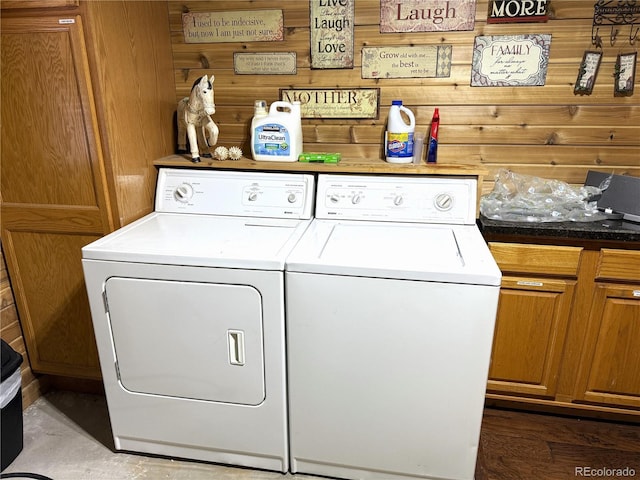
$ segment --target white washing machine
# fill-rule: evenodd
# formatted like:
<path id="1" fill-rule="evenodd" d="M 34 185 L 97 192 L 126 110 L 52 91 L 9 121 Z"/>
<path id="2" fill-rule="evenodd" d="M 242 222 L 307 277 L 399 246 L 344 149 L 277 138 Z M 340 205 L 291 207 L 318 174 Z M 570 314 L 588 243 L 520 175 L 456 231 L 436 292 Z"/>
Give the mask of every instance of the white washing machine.
<path id="1" fill-rule="evenodd" d="M 472 480 L 474 475 L 501 275 L 475 223 L 477 180 L 462 178 L 319 175 L 315 219 L 287 260 L 286 273 L 287 350 L 292 471 L 352 479 L 405 479 Z"/>
<path id="2" fill-rule="evenodd" d="M 313 209 L 314 177 L 309 175 L 180 169 L 161 169 L 158 177 L 155 212 L 83 248 L 83 264 L 116 449 L 285 471 L 289 470 L 285 362 L 284 285 L 284 261 L 309 224 Z"/>

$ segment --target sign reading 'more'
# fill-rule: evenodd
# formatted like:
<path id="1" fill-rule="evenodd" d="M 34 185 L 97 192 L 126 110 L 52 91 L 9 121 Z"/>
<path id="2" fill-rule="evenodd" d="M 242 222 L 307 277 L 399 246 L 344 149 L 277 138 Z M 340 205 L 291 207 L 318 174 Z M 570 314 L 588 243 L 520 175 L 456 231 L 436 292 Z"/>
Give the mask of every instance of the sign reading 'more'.
<path id="1" fill-rule="evenodd" d="M 548 6 L 549 0 L 490 0 L 487 23 L 509 23 L 546 22 L 548 19 Z"/>

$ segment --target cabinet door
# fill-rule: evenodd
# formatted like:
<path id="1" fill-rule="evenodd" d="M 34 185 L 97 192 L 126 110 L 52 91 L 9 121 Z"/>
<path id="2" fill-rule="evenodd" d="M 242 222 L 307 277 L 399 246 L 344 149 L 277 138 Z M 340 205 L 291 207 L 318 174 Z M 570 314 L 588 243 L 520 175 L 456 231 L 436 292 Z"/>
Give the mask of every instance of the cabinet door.
<path id="1" fill-rule="evenodd" d="M 627 406 L 640 408 L 640 285 L 618 285 L 598 283 L 596 286 L 577 384 L 578 388 L 576 395 L 577 400 L 619 406 Z"/>
<path id="2" fill-rule="evenodd" d="M 557 378 L 573 294 L 575 287 L 575 281 L 552 279 L 517 277 L 503 277 L 497 316 L 488 386 L 489 392 L 544 397 L 554 397 Z"/>
<path id="3" fill-rule="evenodd" d="M 37 372 L 99 379 L 99 366 L 82 272 L 80 247 L 111 230 L 113 224 L 107 205 L 107 196 L 86 54 L 80 16 L 56 17 L 2 18 L 1 60 L 2 176 L 1 236 L 32 369 Z"/>

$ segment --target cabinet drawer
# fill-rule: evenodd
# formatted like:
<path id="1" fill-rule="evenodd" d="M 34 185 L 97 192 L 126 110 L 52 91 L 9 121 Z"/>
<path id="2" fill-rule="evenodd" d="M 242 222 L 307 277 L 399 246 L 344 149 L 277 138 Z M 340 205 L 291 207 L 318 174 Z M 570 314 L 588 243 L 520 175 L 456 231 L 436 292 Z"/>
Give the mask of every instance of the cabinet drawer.
<path id="1" fill-rule="evenodd" d="M 604 279 L 623 280 L 636 282 L 640 281 L 640 251 L 609 249 L 601 249 L 596 276 L 597 279 Z"/>
<path id="2" fill-rule="evenodd" d="M 503 273 L 530 273 L 547 275 L 576 277 L 582 248 L 576 247 L 521 244 L 490 242 L 489 247 L 498 265 Z"/>

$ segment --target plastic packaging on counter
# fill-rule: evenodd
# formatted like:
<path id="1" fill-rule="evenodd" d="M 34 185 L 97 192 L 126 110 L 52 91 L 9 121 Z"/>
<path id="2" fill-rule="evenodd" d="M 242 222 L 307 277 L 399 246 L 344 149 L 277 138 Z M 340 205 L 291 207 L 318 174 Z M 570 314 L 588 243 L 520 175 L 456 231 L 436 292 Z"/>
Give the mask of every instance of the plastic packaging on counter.
<path id="1" fill-rule="evenodd" d="M 597 209 L 597 202 L 589 200 L 601 194 L 600 188 L 591 186 L 581 187 L 574 187 L 562 181 L 546 179 L 528 175 L 519 174 L 503 169 L 498 172 L 492 192 L 481 197 L 480 206 L 480 213 L 489 219 L 516 222 L 563 222 L 567 221 L 584 222 L 604 220 L 608 217 Z"/>

